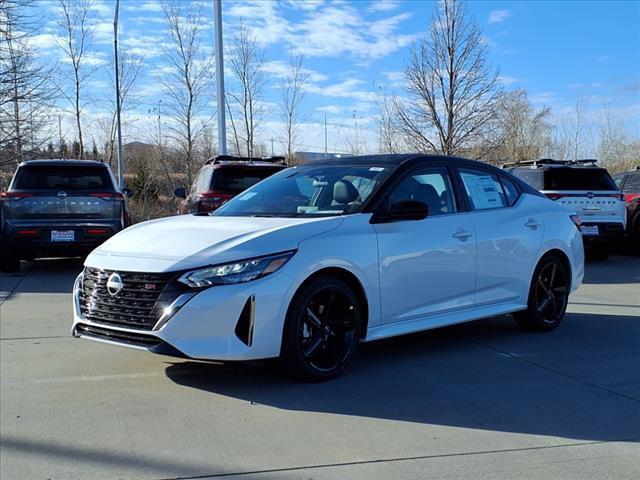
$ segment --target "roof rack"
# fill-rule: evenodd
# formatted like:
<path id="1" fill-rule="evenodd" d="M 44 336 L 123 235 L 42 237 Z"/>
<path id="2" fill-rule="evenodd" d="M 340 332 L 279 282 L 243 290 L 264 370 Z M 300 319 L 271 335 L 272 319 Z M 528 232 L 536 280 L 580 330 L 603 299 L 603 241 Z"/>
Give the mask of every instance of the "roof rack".
<path id="1" fill-rule="evenodd" d="M 248 163 L 259 162 L 276 163 L 286 165 L 285 158 L 282 156 L 260 157 L 246 157 L 230 155 L 218 155 L 211 158 L 206 161 L 204 165 L 215 164 L 219 164 L 229 162 L 241 162 Z"/>
<path id="2" fill-rule="evenodd" d="M 534 167 L 540 165 L 569 165 L 586 164 L 590 164 L 594 165 L 597 163 L 597 159 L 564 160 L 560 160 L 545 158 L 544 159 L 515 162 L 506 163 L 501 166 L 504 168 L 522 166 L 530 166 Z"/>

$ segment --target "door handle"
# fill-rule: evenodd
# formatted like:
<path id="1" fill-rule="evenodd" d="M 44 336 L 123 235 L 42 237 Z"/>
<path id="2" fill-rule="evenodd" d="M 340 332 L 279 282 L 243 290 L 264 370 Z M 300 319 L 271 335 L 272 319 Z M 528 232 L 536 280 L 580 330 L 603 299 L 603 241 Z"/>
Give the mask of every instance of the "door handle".
<path id="1" fill-rule="evenodd" d="M 452 233 L 452 237 L 464 242 L 465 241 L 473 235 L 472 232 L 460 229 L 453 234 Z"/>
<path id="2" fill-rule="evenodd" d="M 542 225 L 541 224 L 541 223 L 535 219 L 530 217 L 525 225 L 526 227 L 532 229 L 530 230 L 535 230 Z"/>

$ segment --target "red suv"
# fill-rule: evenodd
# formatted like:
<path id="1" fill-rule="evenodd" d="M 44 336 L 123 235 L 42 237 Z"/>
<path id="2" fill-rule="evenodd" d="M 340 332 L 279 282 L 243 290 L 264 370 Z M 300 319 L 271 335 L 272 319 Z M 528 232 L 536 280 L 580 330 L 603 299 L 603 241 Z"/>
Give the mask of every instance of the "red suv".
<path id="1" fill-rule="evenodd" d="M 174 195 L 183 199 L 179 204 L 178 214 L 199 213 L 207 213 L 215 210 L 232 198 L 260 181 L 287 167 L 283 157 L 250 158 L 225 155 L 219 155 L 208 160 L 199 172 L 188 194 L 184 188 L 175 189 Z"/>
<path id="2" fill-rule="evenodd" d="M 640 165 L 635 170 L 614 175 L 613 178 L 617 185 L 625 196 L 627 212 L 627 234 L 635 246 L 636 252 L 640 253 Z"/>

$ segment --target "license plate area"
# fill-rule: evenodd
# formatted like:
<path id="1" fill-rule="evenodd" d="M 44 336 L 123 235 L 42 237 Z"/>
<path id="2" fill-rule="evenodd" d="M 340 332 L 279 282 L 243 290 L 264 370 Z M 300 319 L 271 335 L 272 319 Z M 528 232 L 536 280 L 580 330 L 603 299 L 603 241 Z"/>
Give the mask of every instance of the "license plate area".
<path id="1" fill-rule="evenodd" d="M 75 230 L 51 230 L 51 242 L 75 242 Z"/>
<path id="2" fill-rule="evenodd" d="M 584 236 L 595 236 L 599 235 L 599 227 L 596 225 L 584 225 L 580 227 L 581 231 Z"/>

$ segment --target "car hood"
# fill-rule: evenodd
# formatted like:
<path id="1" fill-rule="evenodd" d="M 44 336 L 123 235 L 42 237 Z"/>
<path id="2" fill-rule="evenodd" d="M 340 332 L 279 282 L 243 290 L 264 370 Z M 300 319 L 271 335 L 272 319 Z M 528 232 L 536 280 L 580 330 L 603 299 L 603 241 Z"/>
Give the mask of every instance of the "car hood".
<path id="1" fill-rule="evenodd" d="M 134 225 L 118 233 L 92 252 L 84 264 L 88 266 L 112 270 L 156 272 L 173 271 L 238 260 L 295 249 L 303 240 L 336 228 L 342 221 L 342 217 L 329 217 L 309 219 L 293 218 L 229 217 L 185 215 L 154 220 Z"/>

